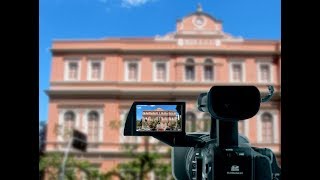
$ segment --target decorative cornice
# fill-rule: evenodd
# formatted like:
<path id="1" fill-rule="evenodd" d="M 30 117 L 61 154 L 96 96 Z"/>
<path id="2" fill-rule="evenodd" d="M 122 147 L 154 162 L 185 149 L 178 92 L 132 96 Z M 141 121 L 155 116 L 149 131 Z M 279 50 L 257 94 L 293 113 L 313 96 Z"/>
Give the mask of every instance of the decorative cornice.
<path id="1" fill-rule="evenodd" d="M 100 53 L 108 53 L 125 54 L 129 55 L 136 54 L 155 54 L 176 55 L 259 55 L 270 56 L 279 55 L 282 53 L 274 50 L 270 51 L 265 51 L 243 50 L 239 50 L 217 49 L 190 49 L 192 48 L 186 49 L 188 48 L 182 49 L 125 49 L 115 48 L 87 49 L 67 49 L 63 48 L 59 49 L 57 48 L 53 48 L 55 49 L 51 49 L 52 53 L 66 53 L 64 54 L 73 53 L 81 54 Z"/>

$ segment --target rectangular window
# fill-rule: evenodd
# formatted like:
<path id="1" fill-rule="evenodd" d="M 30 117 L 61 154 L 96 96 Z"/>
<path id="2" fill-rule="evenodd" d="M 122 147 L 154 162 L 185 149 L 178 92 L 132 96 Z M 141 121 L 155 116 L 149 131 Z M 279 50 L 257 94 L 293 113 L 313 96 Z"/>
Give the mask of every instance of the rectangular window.
<path id="1" fill-rule="evenodd" d="M 127 81 L 139 81 L 140 77 L 138 76 L 140 76 L 139 71 L 139 63 L 136 61 L 132 61 L 134 62 L 126 62 L 125 65 L 126 63 L 125 72 L 125 77 Z"/>
<path id="2" fill-rule="evenodd" d="M 232 70 L 233 74 L 232 79 L 233 77 L 233 81 L 237 82 L 241 82 L 242 80 L 242 68 L 240 64 L 236 64 L 232 65 Z"/>
<path id="3" fill-rule="evenodd" d="M 230 82 L 237 82 L 235 83 L 245 82 L 245 66 L 244 62 L 240 60 L 235 60 L 237 61 L 231 61 L 229 67 L 230 68 L 229 71 L 229 78 Z"/>
<path id="4" fill-rule="evenodd" d="M 71 80 L 76 80 L 78 76 L 78 64 L 73 62 L 71 63 L 69 63 L 69 71 L 68 78 Z"/>
<path id="5" fill-rule="evenodd" d="M 138 72 L 137 73 L 138 67 L 137 69 L 137 64 L 133 63 L 130 63 L 129 66 L 129 75 L 128 79 L 131 80 L 136 81 L 137 80 L 137 76 Z"/>
<path id="6" fill-rule="evenodd" d="M 167 73 L 168 75 L 167 63 L 165 62 L 154 62 L 153 76 L 153 80 L 156 81 L 163 81 L 161 82 L 167 81 L 168 76 Z"/>
<path id="7" fill-rule="evenodd" d="M 65 62 L 64 79 L 67 80 L 80 80 L 80 61 L 78 60 L 66 60 Z"/>
<path id="8" fill-rule="evenodd" d="M 259 75 L 258 79 L 259 77 L 259 82 L 264 83 L 270 83 L 272 81 L 271 72 L 272 74 L 271 69 L 271 64 L 265 63 L 259 63 L 259 67 L 258 65 L 259 70 L 258 71 Z"/>
<path id="9" fill-rule="evenodd" d="M 103 66 L 102 61 L 92 60 L 90 62 L 89 60 L 88 67 L 88 80 L 102 80 L 103 78 Z"/>

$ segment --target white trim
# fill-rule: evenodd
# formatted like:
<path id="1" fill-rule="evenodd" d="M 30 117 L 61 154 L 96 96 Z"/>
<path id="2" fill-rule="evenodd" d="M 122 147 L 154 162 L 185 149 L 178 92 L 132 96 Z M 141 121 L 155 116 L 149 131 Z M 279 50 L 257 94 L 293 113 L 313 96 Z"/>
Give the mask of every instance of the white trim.
<path id="1" fill-rule="evenodd" d="M 250 121 L 246 120 L 244 122 L 244 135 L 248 138 L 249 138 L 249 134 L 250 128 L 249 130 L 250 126 L 249 128 L 249 122 Z"/>
<path id="2" fill-rule="evenodd" d="M 280 56 L 278 61 L 279 63 L 279 65 L 278 78 L 277 78 L 279 82 L 280 85 L 281 85 L 281 61 L 282 63 L 281 58 Z M 281 86 L 280 86 L 280 90 L 281 90 Z M 281 44 L 280 47 L 281 49 Z"/>
<path id="3" fill-rule="evenodd" d="M 104 60 L 100 59 L 97 59 L 94 58 L 90 59 L 86 62 L 88 62 L 87 65 L 87 80 L 90 81 L 103 81 L 104 77 Z M 93 63 L 100 63 L 100 75 L 99 79 L 94 80 L 91 76 L 92 66 Z"/>
<path id="4" fill-rule="evenodd" d="M 161 60 L 156 60 L 154 61 L 153 62 L 153 72 L 152 70 L 153 81 L 158 82 L 167 82 L 169 81 L 170 69 L 170 65 L 168 59 L 167 61 Z M 157 71 L 156 73 L 157 67 L 156 69 L 157 64 L 165 64 L 166 77 L 165 81 L 160 80 L 156 79 L 156 75 Z"/>
<path id="5" fill-rule="evenodd" d="M 122 143 L 126 140 L 123 139 L 125 138 L 124 133 L 124 129 L 126 118 L 127 110 L 120 110 L 120 127 L 119 131 L 120 135 L 119 138 L 119 142 Z"/>
<path id="6" fill-rule="evenodd" d="M 124 65 L 125 63 L 125 81 L 135 82 L 137 82 L 141 81 L 141 61 L 137 59 L 135 60 L 125 60 Z M 138 79 L 136 81 L 134 80 L 129 80 L 128 77 L 129 73 L 128 75 L 128 65 L 131 63 L 136 63 L 138 66 L 138 70 L 137 68 L 138 74 Z"/>
<path id="7" fill-rule="evenodd" d="M 245 60 L 236 60 L 232 59 L 234 60 L 229 60 L 229 82 L 238 83 L 245 83 L 246 79 L 246 75 Z M 232 66 L 235 65 L 236 65 L 239 64 L 241 65 L 242 73 L 241 82 L 234 81 L 233 78 L 233 73 Z"/>
<path id="8" fill-rule="evenodd" d="M 202 68 L 202 76 L 201 78 L 202 82 L 215 82 L 216 78 L 216 72 L 213 58 L 205 58 L 204 61 Z M 206 67 L 205 61 L 208 59 L 210 59 L 212 62 L 213 79 L 211 80 L 205 80 L 205 65 Z"/>
<path id="9" fill-rule="evenodd" d="M 272 143 L 279 143 L 279 133 L 278 124 L 279 120 L 278 115 L 276 110 L 260 110 L 257 114 L 257 142 L 259 143 L 263 143 L 262 140 L 262 120 L 261 118 L 262 114 L 266 113 L 270 113 L 272 115 L 273 131 L 273 139 Z"/>
<path id="10" fill-rule="evenodd" d="M 59 111 L 58 126 L 57 132 L 58 130 L 57 137 L 58 141 L 62 142 L 63 140 L 63 136 L 62 132 L 63 134 L 64 124 L 64 120 L 63 118 L 66 111 L 65 109 L 61 109 L 57 110 Z"/>
<path id="11" fill-rule="evenodd" d="M 75 124 L 75 128 L 78 129 L 80 128 L 80 109 L 74 109 L 73 112 L 74 112 L 76 116 L 75 120 L 76 120 Z"/>
<path id="12" fill-rule="evenodd" d="M 242 121 L 238 121 L 238 125 L 240 122 L 242 122 L 244 127 L 244 131 L 243 134 L 240 134 L 246 136 L 248 139 L 249 135 L 249 130 L 250 132 L 249 125 L 249 121 L 247 120 L 242 120 Z"/>
<path id="13" fill-rule="evenodd" d="M 83 119 L 82 117 L 83 121 L 83 132 L 87 134 L 88 134 L 88 117 L 87 116 L 90 111 L 89 109 L 85 109 L 83 112 Z"/>
<path id="14" fill-rule="evenodd" d="M 273 72 L 274 74 L 273 67 L 272 59 L 260 60 L 262 59 L 256 61 L 257 67 L 256 65 L 257 69 L 258 79 L 258 83 L 274 83 Z M 262 81 L 261 76 L 261 65 L 265 65 L 269 66 L 270 74 L 270 80 L 269 82 L 265 81 Z"/>
<path id="15" fill-rule="evenodd" d="M 196 68 L 195 58 L 193 57 L 186 57 L 184 61 L 183 68 L 183 74 L 182 72 L 183 76 L 183 82 L 198 82 L 196 81 L 197 77 Z M 193 60 L 194 74 L 194 80 L 186 80 L 186 69 L 187 61 L 188 59 L 192 59 Z"/>
<path id="16" fill-rule="evenodd" d="M 98 109 L 97 111 L 99 114 L 99 142 L 103 142 L 103 137 L 104 123 L 104 113 L 103 109 Z"/>
<path id="17" fill-rule="evenodd" d="M 64 59 L 64 81 L 80 81 L 81 75 L 81 58 L 68 58 Z M 77 71 L 77 79 L 69 79 L 68 75 L 69 73 L 69 64 L 72 63 L 77 63 L 78 70 Z"/>
<path id="18" fill-rule="evenodd" d="M 120 124 L 119 133 L 120 133 L 119 137 L 119 141 L 120 145 L 122 143 L 141 143 L 142 141 L 143 136 L 126 136 L 122 135 L 124 134 L 124 130 L 127 114 L 128 116 L 129 110 L 130 109 L 120 109 Z"/>

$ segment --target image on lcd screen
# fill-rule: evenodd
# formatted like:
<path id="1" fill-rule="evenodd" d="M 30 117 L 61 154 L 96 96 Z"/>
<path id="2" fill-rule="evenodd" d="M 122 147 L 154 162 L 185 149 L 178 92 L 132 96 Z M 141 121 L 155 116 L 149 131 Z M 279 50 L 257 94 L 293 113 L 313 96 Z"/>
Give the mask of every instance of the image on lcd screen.
<path id="1" fill-rule="evenodd" d="M 167 131 L 176 132 L 181 132 L 182 130 L 182 106 L 180 105 L 137 105 L 136 108 L 136 131 L 149 132 L 169 132 Z"/>

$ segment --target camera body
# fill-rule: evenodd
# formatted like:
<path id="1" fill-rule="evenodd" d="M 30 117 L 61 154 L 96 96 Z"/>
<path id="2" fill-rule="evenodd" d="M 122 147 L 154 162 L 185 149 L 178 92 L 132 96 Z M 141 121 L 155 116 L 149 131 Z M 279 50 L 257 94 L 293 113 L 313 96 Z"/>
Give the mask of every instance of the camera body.
<path id="1" fill-rule="evenodd" d="M 210 135 L 207 133 L 192 133 L 192 136 L 196 136 L 207 142 L 204 147 L 173 147 L 172 152 L 172 171 L 175 179 L 223 179 L 246 180 L 252 179 L 257 180 L 262 180 L 281 179 L 280 174 L 280 169 L 273 153 L 270 149 L 264 148 L 259 148 L 251 147 L 247 139 L 243 136 L 239 134 L 239 147 L 234 147 L 224 148 L 217 146 L 216 140 L 210 140 Z"/>
<path id="2" fill-rule="evenodd" d="M 271 180 L 281 179 L 281 170 L 278 165 L 274 154 L 270 149 L 253 147 L 250 144 L 247 138 L 238 134 L 238 121 L 248 119 L 254 116 L 259 110 L 261 102 L 271 98 L 273 91 L 271 86 L 270 93 L 268 98 L 261 99 L 259 90 L 254 86 L 213 86 L 208 93 L 201 93 L 198 99 L 198 111 L 209 112 L 211 116 L 211 128 L 210 132 L 198 133 L 185 133 L 185 102 L 134 102 L 127 117 L 124 132 L 124 136 L 151 136 L 173 147 L 172 154 L 172 171 L 175 179 L 218 180 Z"/>

